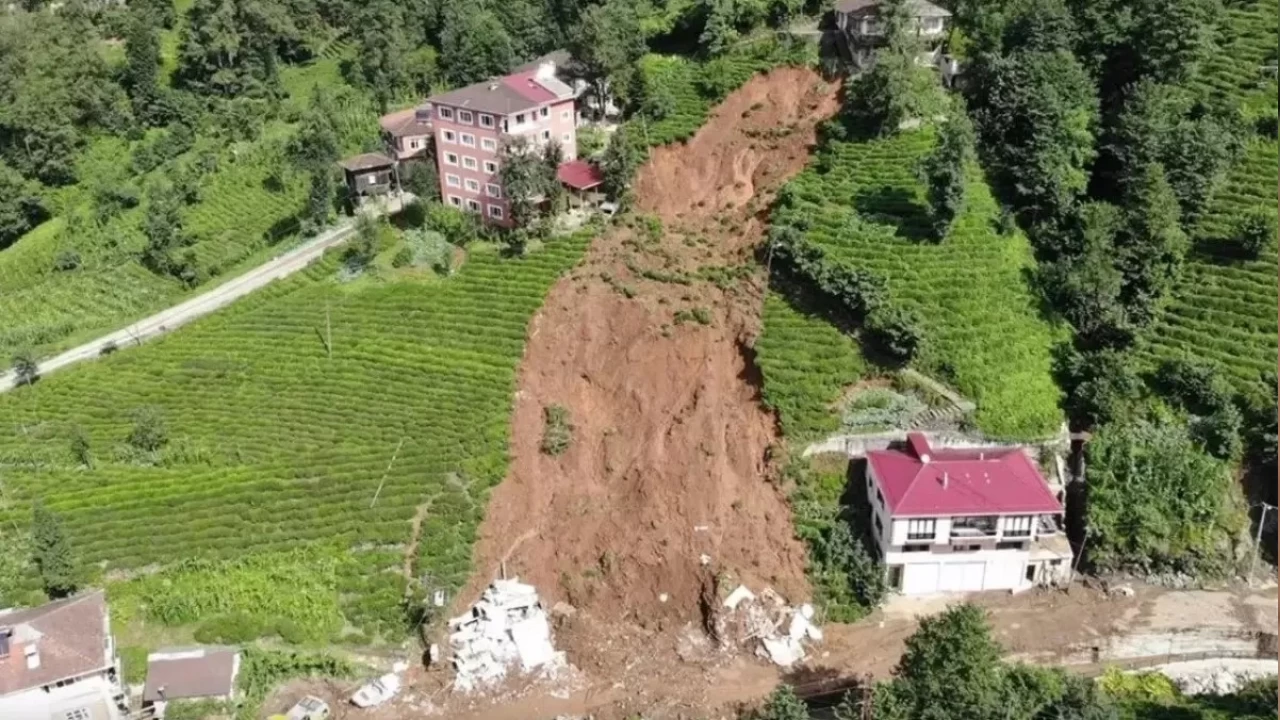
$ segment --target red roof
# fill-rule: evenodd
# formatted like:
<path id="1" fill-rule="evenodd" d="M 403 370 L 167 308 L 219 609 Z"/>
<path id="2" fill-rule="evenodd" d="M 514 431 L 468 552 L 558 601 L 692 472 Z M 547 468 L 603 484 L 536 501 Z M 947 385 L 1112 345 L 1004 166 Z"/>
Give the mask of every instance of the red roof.
<path id="1" fill-rule="evenodd" d="M 587 190 L 603 184 L 604 178 L 600 169 L 593 164 L 583 160 L 573 160 L 561 164 L 557 171 L 557 177 L 561 183 L 577 190 Z"/>
<path id="2" fill-rule="evenodd" d="M 504 76 L 501 80 L 502 83 L 514 90 L 522 96 L 531 101 L 539 104 L 556 100 L 557 96 L 535 80 L 536 70 Z"/>
<path id="3" fill-rule="evenodd" d="M 1021 448 L 954 450 L 933 450 L 922 433 L 908 433 L 908 450 L 871 451 L 867 453 L 868 462 L 883 492 L 891 516 L 922 516 L 1062 513 L 1063 509 L 1036 466 Z"/>

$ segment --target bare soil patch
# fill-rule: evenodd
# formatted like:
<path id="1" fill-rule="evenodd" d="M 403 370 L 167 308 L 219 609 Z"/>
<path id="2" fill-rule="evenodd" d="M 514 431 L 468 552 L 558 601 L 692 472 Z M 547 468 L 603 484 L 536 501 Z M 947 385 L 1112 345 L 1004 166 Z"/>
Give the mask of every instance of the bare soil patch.
<path id="1" fill-rule="evenodd" d="M 776 421 L 760 404 L 759 382 L 750 349 L 758 330 L 765 278 L 752 253 L 764 235 L 765 213 L 776 189 L 805 166 L 815 139 L 815 126 L 837 110 L 836 88 L 808 69 L 781 69 L 755 78 L 721 104 L 700 132 L 686 144 L 656 149 L 635 183 L 637 212 L 657 217 L 662 223 L 618 226 L 594 243 L 582 265 L 557 283 L 531 325 L 512 422 L 512 464 L 507 478 L 492 494 L 477 549 L 477 573 L 458 605 L 471 601 L 506 561 L 506 571 L 536 585 L 548 604 L 563 600 L 581 611 L 559 642 L 572 661 L 597 678 L 621 677 L 638 656 L 656 654 L 654 672 L 675 658 L 675 638 L 687 624 L 701 622 L 699 600 L 714 575 L 727 573 L 756 587 L 771 586 L 796 602 L 808 596 L 803 545 L 795 538 L 784 494 L 770 480 L 769 450 L 777 438 Z M 574 428 L 570 449 L 554 458 L 540 451 L 544 407 L 556 404 L 569 408 Z"/>

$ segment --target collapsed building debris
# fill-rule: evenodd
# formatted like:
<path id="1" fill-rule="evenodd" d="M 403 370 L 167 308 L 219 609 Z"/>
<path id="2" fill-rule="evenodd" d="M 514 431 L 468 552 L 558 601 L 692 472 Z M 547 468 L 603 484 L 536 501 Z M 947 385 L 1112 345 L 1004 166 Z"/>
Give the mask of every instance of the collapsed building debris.
<path id="1" fill-rule="evenodd" d="M 449 621 L 449 643 L 453 653 L 452 661 L 456 674 L 454 685 L 455 691 L 470 692 L 500 683 L 514 666 L 527 673 L 536 669 L 551 670 L 564 665 L 564 654 L 555 650 L 551 641 L 550 624 L 534 587 L 514 580 L 495 580 L 469 612 Z"/>
<path id="2" fill-rule="evenodd" d="M 790 667 L 805 658 L 804 642 L 819 642 L 823 639 L 822 631 L 813 623 L 814 609 L 809 603 L 793 609 L 781 596 L 768 587 L 757 595 L 741 584 L 727 596 L 722 604 L 729 614 L 726 624 L 733 628 L 731 635 L 741 644 L 756 643 L 755 654 L 782 667 Z"/>

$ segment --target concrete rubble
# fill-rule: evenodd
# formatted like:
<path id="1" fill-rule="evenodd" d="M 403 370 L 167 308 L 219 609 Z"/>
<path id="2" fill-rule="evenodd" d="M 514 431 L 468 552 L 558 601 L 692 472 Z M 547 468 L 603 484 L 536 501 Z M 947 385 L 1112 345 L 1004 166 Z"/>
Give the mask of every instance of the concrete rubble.
<path id="1" fill-rule="evenodd" d="M 729 594 L 722 603 L 728 614 L 723 624 L 726 630 L 733 629 L 729 635 L 720 635 L 726 639 L 731 637 L 739 643 L 754 643 L 757 655 L 781 667 L 788 668 L 803 660 L 806 655 L 806 643 L 820 642 L 823 638 L 822 630 L 813 623 L 814 609 L 809 603 L 794 608 L 769 587 L 757 594 L 741 584 Z"/>
<path id="2" fill-rule="evenodd" d="M 455 673 L 454 687 L 456 691 L 469 692 L 498 685 L 514 667 L 526 673 L 536 670 L 552 672 L 565 666 L 564 654 L 555 650 L 551 640 L 550 624 L 534 587 L 515 580 L 495 580 L 469 612 L 449 621 L 449 641 Z"/>
<path id="3" fill-rule="evenodd" d="M 1221 658 L 1215 659 L 1169 663 L 1153 668 L 1173 681 L 1185 695 L 1224 695 L 1236 692 L 1245 684 L 1252 680 L 1275 676 L 1277 672 L 1278 662 L 1272 659 L 1242 659 Z"/>

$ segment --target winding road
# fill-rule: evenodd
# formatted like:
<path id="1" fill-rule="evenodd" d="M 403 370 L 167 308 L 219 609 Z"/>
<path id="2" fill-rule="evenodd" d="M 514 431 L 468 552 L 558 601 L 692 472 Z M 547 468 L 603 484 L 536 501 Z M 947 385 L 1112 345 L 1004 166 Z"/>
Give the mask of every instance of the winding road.
<path id="1" fill-rule="evenodd" d="M 38 376 L 42 377 L 69 366 L 99 357 L 113 348 L 121 349 L 170 332 L 190 322 L 227 306 L 236 300 L 277 280 L 298 272 L 323 255 L 326 250 L 342 244 L 355 232 L 355 221 L 349 219 L 297 247 L 216 287 L 121 329 L 96 338 L 38 363 Z M 395 199 L 366 211 L 377 215 L 394 214 L 415 198 L 406 192 L 403 200 Z M 0 394 L 17 386 L 17 375 L 10 369 L 0 376 Z"/>

